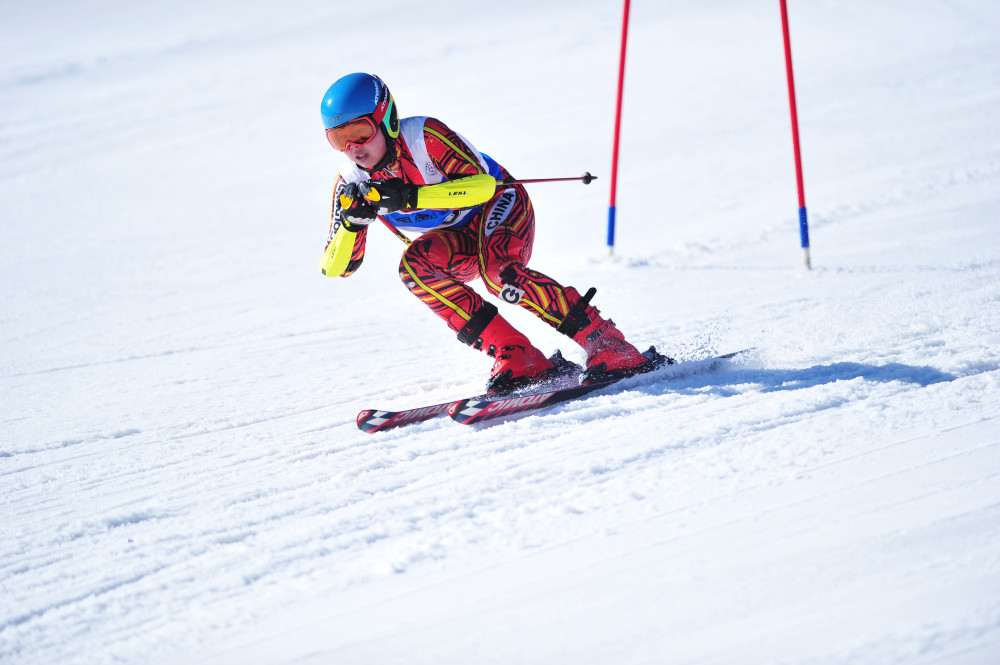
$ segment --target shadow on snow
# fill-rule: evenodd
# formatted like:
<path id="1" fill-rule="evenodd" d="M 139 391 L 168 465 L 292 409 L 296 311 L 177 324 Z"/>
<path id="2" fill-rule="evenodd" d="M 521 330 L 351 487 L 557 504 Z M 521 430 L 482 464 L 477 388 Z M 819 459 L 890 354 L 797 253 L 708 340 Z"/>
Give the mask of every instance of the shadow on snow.
<path id="1" fill-rule="evenodd" d="M 709 387 L 721 394 L 737 394 L 744 391 L 738 389 L 738 385 L 753 384 L 760 386 L 760 392 L 769 392 L 804 389 L 821 385 L 861 378 L 867 381 L 884 383 L 899 381 L 925 387 L 938 383 L 954 381 L 958 376 L 927 366 L 916 366 L 894 363 L 880 365 L 846 362 L 827 365 L 818 365 L 803 369 L 741 369 L 725 370 L 675 379 L 648 386 L 667 392 L 678 392 L 678 388 L 692 390 Z"/>

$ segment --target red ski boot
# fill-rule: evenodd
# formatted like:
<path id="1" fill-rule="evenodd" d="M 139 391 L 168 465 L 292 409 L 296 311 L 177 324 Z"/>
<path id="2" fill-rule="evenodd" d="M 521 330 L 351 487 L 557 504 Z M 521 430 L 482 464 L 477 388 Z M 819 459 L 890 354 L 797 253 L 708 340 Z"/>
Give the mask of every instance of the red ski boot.
<path id="1" fill-rule="evenodd" d="M 539 350 L 531 344 L 527 337 L 515 329 L 504 319 L 498 315 L 496 307 L 486 302 L 459 333 L 459 339 L 475 348 L 482 350 L 495 359 L 487 385 L 487 391 L 491 393 L 500 393 L 509 392 L 547 378 L 558 369 L 556 365 Z"/>
<path id="2" fill-rule="evenodd" d="M 599 311 L 588 303 L 596 292 L 592 287 L 583 298 L 571 286 L 567 291 L 567 296 L 577 301 L 557 330 L 569 336 L 587 352 L 587 368 L 581 377 L 581 384 L 585 385 L 600 381 L 622 378 L 649 371 L 663 364 L 671 364 L 672 360 L 657 353 L 653 347 L 644 354 L 627 341 L 612 320 L 602 318 Z"/>

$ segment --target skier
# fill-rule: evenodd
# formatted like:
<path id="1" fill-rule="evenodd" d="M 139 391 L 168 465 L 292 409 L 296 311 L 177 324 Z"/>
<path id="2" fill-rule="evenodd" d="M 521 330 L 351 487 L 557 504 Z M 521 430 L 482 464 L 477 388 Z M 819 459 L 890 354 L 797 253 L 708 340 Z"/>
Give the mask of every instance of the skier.
<path id="1" fill-rule="evenodd" d="M 647 357 L 626 340 L 614 323 L 589 304 L 594 288 L 585 296 L 528 267 L 534 236 L 534 210 L 523 185 L 496 186 L 498 181 L 512 179 L 507 170 L 436 118 L 422 117 L 399 118 L 395 102 L 383 80 L 371 74 L 357 73 L 341 77 L 327 90 L 320 110 L 329 143 L 348 158 L 335 182 L 329 236 L 322 266 L 327 276 L 351 276 L 362 264 L 369 225 L 380 217 L 398 229 L 421 233 L 404 252 L 398 270 L 405 286 L 449 325 L 460 341 L 495 358 L 487 385 L 488 392 L 507 392 L 577 368 L 557 354 L 548 358 L 499 314 L 497 307 L 484 299 L 466 284 L 480 277 L 490 293 L 505 302 L 521 306 L 580 345 L 587 354 L 587 369 L 580 379 L 583 384 L 648 371 L 663 358 L 654 352 Z M 447 199 L 434 185 L 445 183 Z"/>

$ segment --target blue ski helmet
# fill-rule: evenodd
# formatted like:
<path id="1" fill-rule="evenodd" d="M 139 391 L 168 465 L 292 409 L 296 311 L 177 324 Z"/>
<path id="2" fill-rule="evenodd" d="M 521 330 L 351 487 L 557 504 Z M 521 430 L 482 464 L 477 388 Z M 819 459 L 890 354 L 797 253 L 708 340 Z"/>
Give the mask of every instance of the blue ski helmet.
<path id="1" fill-rule="evenodd" d="M 327 90 L 321 105 L 321 113 L 325 129 L 328 130 L 364 116 L 371 116 L 377 126 L 382 127 L 390 140 L 399 136 L 400 125 L 396 106 L 388 88 L 380 78 L 374 75 L 363 73 L 353 73 L 340 78 Z"/>

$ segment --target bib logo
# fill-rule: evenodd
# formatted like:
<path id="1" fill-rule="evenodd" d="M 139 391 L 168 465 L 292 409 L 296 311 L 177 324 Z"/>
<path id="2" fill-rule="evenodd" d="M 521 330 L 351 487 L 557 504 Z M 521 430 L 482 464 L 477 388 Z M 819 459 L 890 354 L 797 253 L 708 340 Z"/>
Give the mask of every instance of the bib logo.
<path id="1" fill-rule="evenodd" d="M 524 295 L 524 291 L 512 285 L 507 285 L 499 292 L 499 297 L 505 302 L 511 304 L 516 304 L 520 302 Z"/>
<path id="2" fill-rule="evenodd" d="M 512 188 L 506 190 L 494 204 L 487 215 L 485 227 L 485 236 L 490 236 L 492 232 L 506 221 L 509 215 L 516 197 L 515 190 Z"/>

